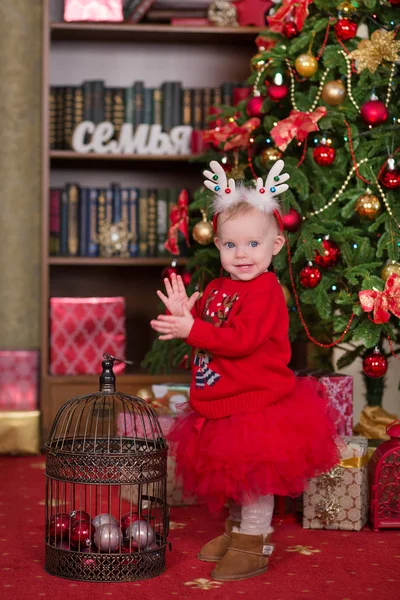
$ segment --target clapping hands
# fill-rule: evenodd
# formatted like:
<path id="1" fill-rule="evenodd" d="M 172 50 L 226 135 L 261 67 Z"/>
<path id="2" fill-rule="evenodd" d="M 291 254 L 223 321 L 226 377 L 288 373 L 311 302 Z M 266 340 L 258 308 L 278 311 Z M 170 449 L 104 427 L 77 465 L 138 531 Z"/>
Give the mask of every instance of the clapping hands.
<path id="1" fill-rule="evenodd" d="M 156 293 L 172 316 L 183 316 L 183 307 L 185 304 L 190 312 L 199 296 L 199 292 L 195 292 L 190 298 L 187 295 L 186 290 L 180 275 L 171 274 L 171 283 L 168 278 L 163 279 L 167 295 L 166 297 L 159 289 Z"/>
<path id="2" fill-rule="evenodd" d="M 159 315 L 156 320 L 150 322 L 152 328 L 160 334 L 159 339 L 165 341 L 177 338 L 187 339 L 194 322 L 194 319 L 190 312 L 199 296 L 199 292 L 195 292 L 192 296 L 188 297 L 181 277 L 172 273 L 171 283 L 167 277 L 164 280 L 167 296 L 158 289 L 157 294 L 171 315 Z"/>

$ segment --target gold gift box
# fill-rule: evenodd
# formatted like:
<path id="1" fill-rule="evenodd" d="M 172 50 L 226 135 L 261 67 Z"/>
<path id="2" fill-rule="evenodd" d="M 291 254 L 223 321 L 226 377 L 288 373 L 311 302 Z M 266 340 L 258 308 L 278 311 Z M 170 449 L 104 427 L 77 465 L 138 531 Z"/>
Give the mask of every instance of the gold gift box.
<path id="1" fill-rule="evenodd" d="M 0 411 L 0 454 L 38 454 L 40 450 L 40 411 Z"/>
<path id="2" fill-rule="evenodd" d="M 348 530 L 359 531 L 366 523 L 368 519 L 369 496 L 368 479 L 368 440 L 362 437 L 347 436 L 343 438 L 345 445 L 340 448 L 341 462 L 329 472 L 316 478 L 311 479 L 303 498 L 303 527 L 313 529 Z"/>

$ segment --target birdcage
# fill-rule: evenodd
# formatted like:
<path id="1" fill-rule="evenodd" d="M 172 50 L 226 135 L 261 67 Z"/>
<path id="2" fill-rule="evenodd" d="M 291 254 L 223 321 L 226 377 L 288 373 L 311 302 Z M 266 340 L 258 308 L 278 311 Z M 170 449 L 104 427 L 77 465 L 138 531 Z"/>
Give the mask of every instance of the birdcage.
<path id="1" fill-rule="evenodd" d="M 369 463 L 371 494 L 371 519 L 374 531 L 377 531 L 382 528 L 400 528 L 400 421 L 395 421 L 387 426 L 386 431 L 390 439 L 380 444 L 373 454 Z"/>
<path id="2" fill-rule="evenodd" d="M 51 574 L 76 580 L 117 582 L 151 578 L 164 573 L 169 519 L 168 507 L 166 502 L 167 444 L 154 411 L 143 399 L 116 392 L 113 364 L 116 358 L 104 354 L 99 392 L 74 398 L 66 402 L 57 413 L 46 446 L 46 463 L 45 568 Z M 122 421 L 130 426 L 119 427 Z M 124 485 L 124 498 L 120 492 Z"/>

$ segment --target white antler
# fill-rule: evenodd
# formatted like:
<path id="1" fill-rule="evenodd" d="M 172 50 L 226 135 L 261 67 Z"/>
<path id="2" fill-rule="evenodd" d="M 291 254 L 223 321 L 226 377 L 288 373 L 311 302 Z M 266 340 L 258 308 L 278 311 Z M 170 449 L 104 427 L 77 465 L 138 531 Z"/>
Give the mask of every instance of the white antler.
<path id="1" fill-rule="evenodd" d="M 260 177 L 257 181 L 257 190 L 259 193 L 262 188 L 268 194 L 274 196 L 280 195 L 289 189 L 289 186 L 285 183 L 291 176 L 287 173 L 280 174 L 284 167 L 284 160 L 277 160 L 274 164 L 269 173 L 266 179 L 264 187 L 262 184 L 262 180 Z M 261 182 L 261 186 L 259 186 L 259 182 Z"/>
<path id="2" fill-rule="evenodd" d="M 203 175 L 208 179 L 203 183 L 208 189 L 217 194 L 220 195 L 227 193 L 229 194 L 235 192 L 235 183 L 234 179 L 229 179 L 229 182 L 227 182 L 227 178 L 224 170 L 222 166 L 216 161 L 210 161 L 210 167 L 212 171 L 204 170 Z"/>

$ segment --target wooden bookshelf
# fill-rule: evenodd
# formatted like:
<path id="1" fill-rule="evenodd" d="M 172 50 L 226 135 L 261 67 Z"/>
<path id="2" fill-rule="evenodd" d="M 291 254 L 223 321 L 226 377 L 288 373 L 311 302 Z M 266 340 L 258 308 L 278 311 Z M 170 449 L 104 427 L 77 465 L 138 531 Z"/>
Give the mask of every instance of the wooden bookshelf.
<path id="1" fill-rule="evenodd" d="M 65 168 L 69 169 L 82 168 L 92 169 L 95 168 L 124 169 L 133 167 L 140 168 L 146 164 L 156 164 L 157 168 L 166 169 L 180 169 L 182 164 L 185 164 L 185 168 L 194 166 L 199 170 L 199 162 L 194 162 L 196 155 L 151 155 L 129 154 L 115 154 L 79 153 L 68 150 L 52 150 L 49 154 L 51 165 L 57 168 Z"/>
<path id="2" fill-rule="evenodd" d="M 189 27 L 165 25 L 141 24 L 135 25 L 127 23 L 116 24 L 94 23 L 61 23 L 51 23 L 51 40 L 97 42 L 153 42 L 162 43 L 207 44 L 212 43 L 237 45 L 252 44 L 260 31 L 254 27 L 215 27 L 211 26 L 201 27 Z"/>
<path id="3" fill-rule="evenodd" d="M 126 303 L 127 358 L 135 364 L 117 378 L 117 389 L 134 395 L 142 388 L 159 383 L 189 383 L 190 377 L 188 370 L 178 369 L 172 374 L 150 375 L 139 368 L 156 335 L 148 323 L 160 310 L 160 302 L 155 291 L 162 286 L 162 270 L 176 260 L 178 268 L 184 268 L 189 259 L 183 257 L 113 258 L 49 257 L 49 187 L 62 187 L 69 180 L 84 186 L 107 186 L 110 181 L 121 181 L 126 187 L 139 186 L 177 187 L 185 176 L 187 181 L 200 183 L 203 164 L 196 155 L 160 156 L 116 154 L 81 154 L 66 150 L 49 150 L 49 85 L 75 84 L 77 77 L 82 82 L 85 77 L 104 79 L 112 86 L 121 86 L 135 78 L 149 79 L 149 85 L 155 86 L 165 78 L 181 80 L 191 87 L 214 86 L 226 80 L 243 81 L 251 55 L 255 52 L 254 40 L 258 32 L 257 28 L 175 27 L 164 25 L 81 23 L 66 23 L 50 22 L 50 0 L 43 0 L 43 74 L 42 221 L 41 395 L 42 439 L 46 439 L 57 412 L 63 403 L 72 397 L 95 392 L 98 388 L 98 375 L 54 376 L 49 373 L 50 351 L 49 299 L 53 297 L 124 296 Z M 130 66 L 131 52 L 149 59 L 143 67 L 137 59 L 133 71 Z M 102 65 L 102 55 L 109 58 L 106 66 Z M 186 46 L 188 55 L 181 61 Z M 58 4 L 61 8 L 61 0 L 54 0 Z"/>
<path id="4" fill-rule="evenodd" d="M 166 266 L 171 265 L 172 262 L 175 262 L 177 267 L 183 266 L 187 264 L 188 260 L 186 257 L 144 257 L 122 258 L 116 257 L 106 258 L 72 257 L 48 257 L 48 265 L 61 266 L 108 266 L 112 267 L 117 266 L 150 266 Z"/>

